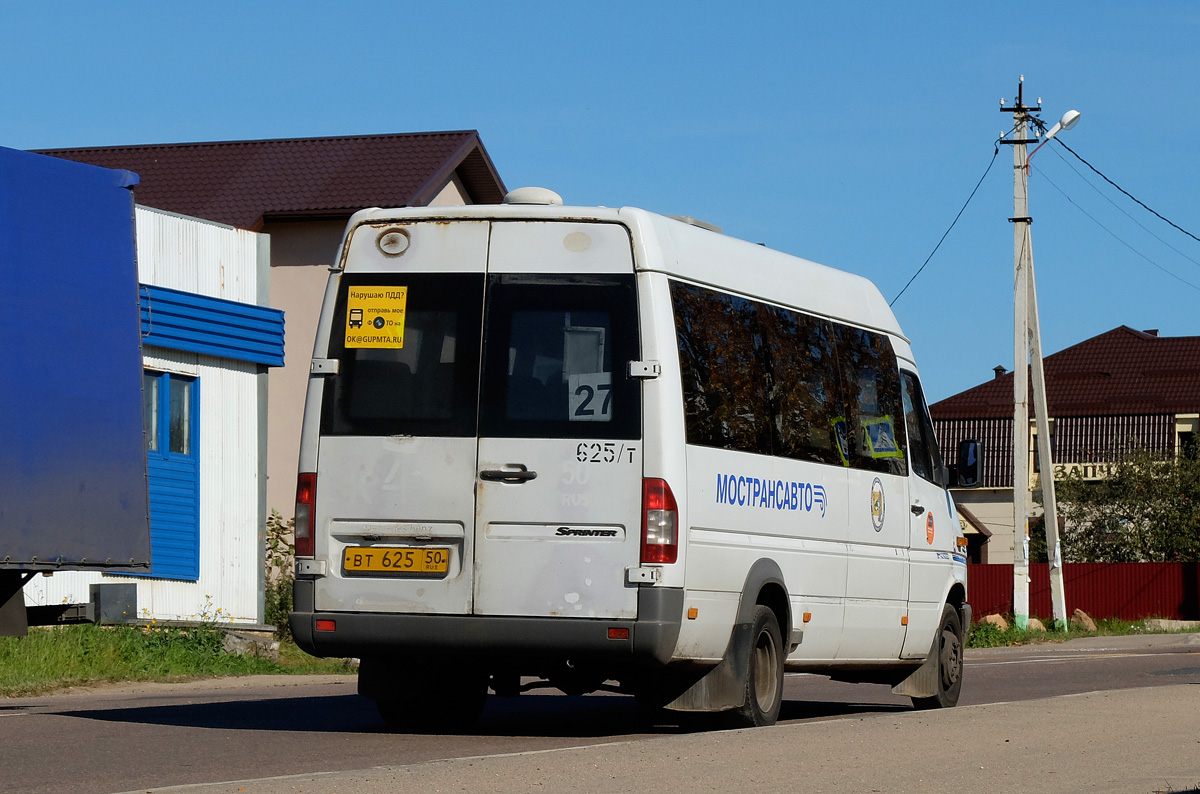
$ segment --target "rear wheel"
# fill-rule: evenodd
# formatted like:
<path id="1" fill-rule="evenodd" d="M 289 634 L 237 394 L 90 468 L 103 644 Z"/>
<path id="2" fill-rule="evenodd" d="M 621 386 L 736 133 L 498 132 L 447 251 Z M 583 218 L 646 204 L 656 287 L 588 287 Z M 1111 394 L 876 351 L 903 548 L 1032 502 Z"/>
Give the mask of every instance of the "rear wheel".
<path id="1" fill-rule="evenodd" d="M 434 693 L 424 692 L 405 699 L 376 699 L 376 706 L 380 715 L 391 730 L 400 732 L 423 733 L 441 733 L 462 731 L 470 728 L 476 723 L 485 705 L 487 692 L 486 679 L 476 681 L 460 681 L 451 689 Z"/>
<path id="2" fill-rule="evenodd" d="M 947 603 L 944 607 L 938 633 L 931 648 L 929 660 L 936 663 L 937 692 L 934 696 L 921 698 L 913 697 L 912 701 L 915 708 L 922 709 L 947 708 L 955 706 L 958 701 L 962 683 L 963 663 L 962 630 L 957 608 Z"/>
<path id="3" fill-rule="evenodd" d="M 418 675 L 405 673 L 406 667 L 389 665 L 383 660 L 364 660 L 360 671 L 359 692 L 374 700 L 379 714 L 391 730 L 399 732 L 430 733 L 453 732 L 469 729 L 478 719 L 485 705 L 488 688 L 488 675 L 454 665 L 441 665 L 435 682 Z"/>
<path id="4" fill-rule="evenodd" d="M 784 674 L 784 656 L 782 637 L 777 618 L 772 610 L 762 605 L 756 605 L 753 615 L 752 628 L 747 638 L 748 648 L 748 662 L 743 683 L 745 700 L 743 705 L 729 713 L 730 720 L 736 727 L 753 727 L 773 725 L 777 720 L 781 709 Z"/>

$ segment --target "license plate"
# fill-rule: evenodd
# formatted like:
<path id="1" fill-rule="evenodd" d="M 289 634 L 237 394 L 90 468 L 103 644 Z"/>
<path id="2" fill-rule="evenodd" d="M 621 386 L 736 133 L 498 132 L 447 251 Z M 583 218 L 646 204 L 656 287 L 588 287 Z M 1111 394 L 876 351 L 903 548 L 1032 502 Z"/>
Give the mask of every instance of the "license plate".
<path id="1" fill-rule="evenodd" d="M 348 547 L 344 550 L 343 570 L 346 574 L 355 575 L 380 574 L 394 576 L 410 576 L 442 578 L 447 575 L 449 569 L 450 549 L 443 547 L 403 548 L 369 547 Z"/>

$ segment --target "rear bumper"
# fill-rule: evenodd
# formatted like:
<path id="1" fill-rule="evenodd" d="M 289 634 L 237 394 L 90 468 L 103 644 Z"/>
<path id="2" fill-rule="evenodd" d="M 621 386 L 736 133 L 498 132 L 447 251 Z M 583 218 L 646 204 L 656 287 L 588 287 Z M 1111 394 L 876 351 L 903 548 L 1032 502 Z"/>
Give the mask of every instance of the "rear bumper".
<path id="1" fill-rule="evenodd" d="M 638 590 L 638 619 L 598 619 L 344 612 L 315 612 L 312 581 L 296 580 L 294 593 L 295 611 L 289 615 L 290 628 L 298 646 L 309 653 L 320 656 L 366 657 L 399 653 L 436 656 L 485 655 L 504 665 L 569 662 L 577 664 L 593 662 L 636 667 L 665 665 L 671 659 L 678 638 L 683 608 L 683 589 L 647 587 Z M 628 629 L 628 639 L 609 639 L 609 629 Z M 317 620 L 334 621 L 334 631 L 316 630 Z"/>

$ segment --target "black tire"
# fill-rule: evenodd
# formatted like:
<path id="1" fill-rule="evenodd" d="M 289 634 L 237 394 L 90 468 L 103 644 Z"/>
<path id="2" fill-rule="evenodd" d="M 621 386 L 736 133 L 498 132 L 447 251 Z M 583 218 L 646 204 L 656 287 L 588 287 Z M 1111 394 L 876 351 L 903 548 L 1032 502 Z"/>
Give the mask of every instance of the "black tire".
<path id="1" fill-rule="evenodd" d="M 476 723 L 485 706 L 488 687 L 486 675 L 466 675 L 448 680 L 453 682 L 440 686 L 414 682 L 414 689 L 420 690 L 405 698 L 380 698 L 375 701 L 378 712 L 391 731 L 411 733 L 450 733 L 468 730 Z"/>
<path id="2" fill-rule="evenodd" d="M 757 727 L 773 725 L 777 721 L 781 708 L 784 677 L 784 661 L 786 654 L 777 618 L 772 610 L 762 605 L 756 605 L 753 615 L 752 629 L 748 635 L 748 661 L 744 683 L 745 700 L 743 706 L 728 713 L 730 723 L 735 727 Z"/>
<path id="3" fill-rule="evenodd" d="M 940 626 L 930 651 L 929 659 L 936 660 L 936 666 L 938 691 L 935 696 L 922 698 L 912 697 L 914 708 L 921 709 L 950 708 L 957 704 L 962 684 L 963 666 L 963 635 L 958 610 L 950 604 L 944 605 Z"/>

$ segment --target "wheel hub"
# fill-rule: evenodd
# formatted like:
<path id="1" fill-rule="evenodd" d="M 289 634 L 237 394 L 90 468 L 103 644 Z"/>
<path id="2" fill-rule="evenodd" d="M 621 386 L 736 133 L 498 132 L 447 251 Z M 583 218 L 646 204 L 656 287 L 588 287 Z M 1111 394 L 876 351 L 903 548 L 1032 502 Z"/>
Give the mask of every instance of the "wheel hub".
<path id="1" fill-rule="evenodd" d="M 940 654 L 940 666 L 943 689 L 949 689 L 958 681 L 961 665 L 961 644 L 957 634 L 948 630 L 943 630 Z"/>
<path id="2" fill-rule="evenodd" d="M 768 631 L 764 631 L 759 634 L 754 651 L 755 695 L 761 710 L 766 711 L 772 707 L 775 699 L 777 682 L 774 673 L 778 664 L 777 656 L 778 652 L 772 635 Z"/>

